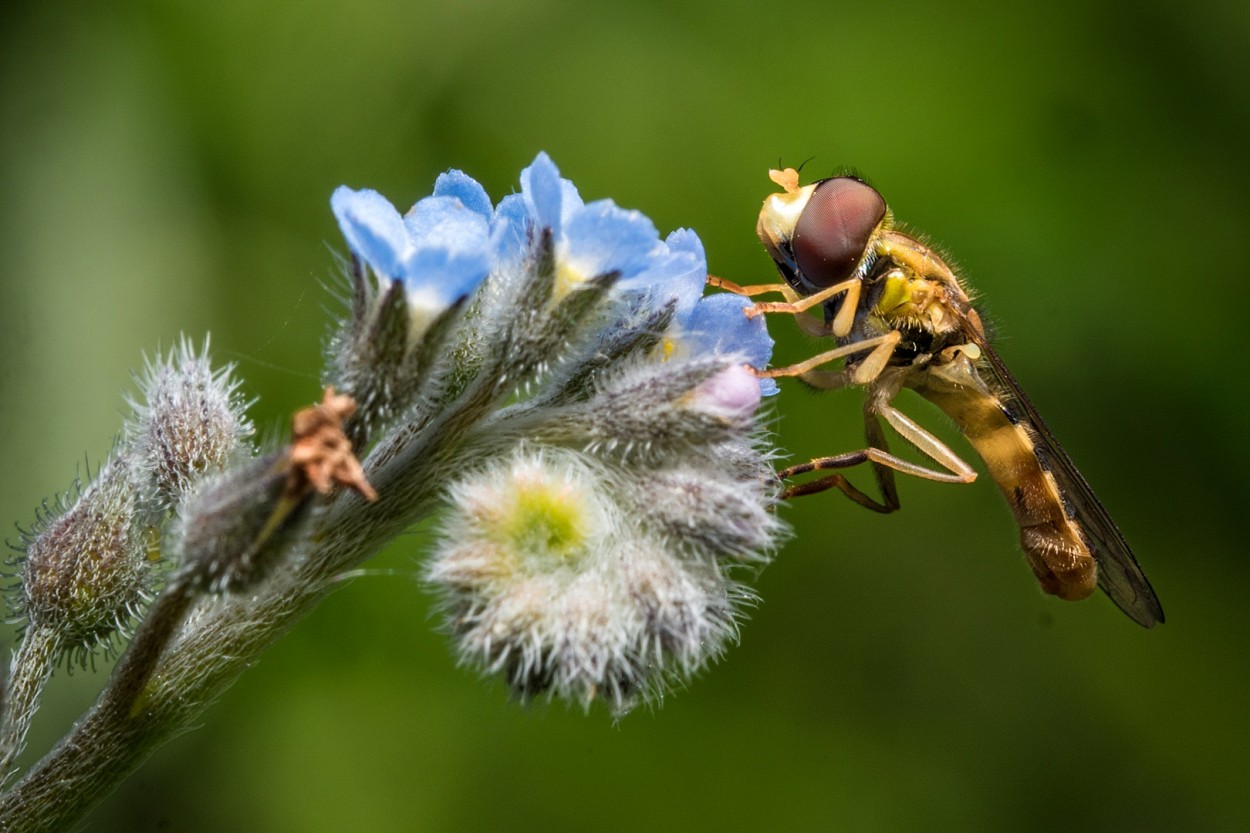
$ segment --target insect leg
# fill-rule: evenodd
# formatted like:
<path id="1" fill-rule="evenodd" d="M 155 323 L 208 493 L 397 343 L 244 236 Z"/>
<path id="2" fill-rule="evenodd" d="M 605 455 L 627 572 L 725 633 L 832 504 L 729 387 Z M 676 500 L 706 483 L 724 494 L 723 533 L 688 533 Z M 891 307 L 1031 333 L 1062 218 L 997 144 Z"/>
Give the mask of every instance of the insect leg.
<path id="1" fill-rule="evenodd" d="M 853 467 L 868 462 L 887 471 L 894 471 L 936 481 L 958 483 L 969 482 L 960 475 L 937 471 L 902 459 L 886 451 L 871 447 L 857 451 L 814 459 L 808 462 L 783 469 L 777 472 L 778 479 L 784 480 L 810 472 Z M 857 503 L 882 513 L 892 512 L 900 507 L 892 475 L 877 475 L 885 500 L 884 504 L 877 502 L 849 483 L 843 475 L 837 474 L 805 483 L 788 486 L 782 493 L 783 499 L 824 491 L 830 488 L 837 488 Z"/>
<path id="2" fill-rule="evenodd" d="M 708 274 L 706 280 L 707 285 L 725 290 L 731 293 L 748 297 L 773 292 L 781 293 L 788 301 L 793 302 L 799 300 L 799 296 L 789 285 L 784 283 L 743 286 L 719 277 Z"/>
<path id="3" fill-rule="evenodd" d="M 886 453 L 890 453 L 889 444 L 880 418 L 873 407 L 874 398 L 870 397 L 865 403 L 864 415 L 865 438 L 867 447 L 874 448 Z M 873 461 L 872 466 L 875 479 L 887 505 L 891 505 L 897 508 L 901 505 L 897 490 L 893 468 Z"/>
<path id="4" fill-rule="evenodd" d="M 788 479 L 794 476 L 814 471 L 845 468 L 868 462 L 906 474 L 934 481 L 952 483 L 970 483 L 976 478 L 976 473 L 969 468 L 967 476 L 962 472 L 956 473 L 932 469 L 900 458 L 889 452 L 870 447 L 862 450 L 826 457 L 816 458 L 806 463 L 795 465 L 777 472 L 778 479 Z"/>
<path id="5" fill-rule="evenodd" d="M 812 387 L 824 390 L 839 390 L 852 384 L 851 374 L 843 367 L 837 370 L 808 370 L 798 376 L 804 383 Z"/>
<path id="6" fill-rule="evenodd" d="M 783 313 L 797 315 L 821 304 L 844 292 L 845 296 L 832 325 L 832 334 L 839 337 L 846 335 L 850 332 L 859 303 L 862 283 L 858 276 L 828 287 L 818 292 L 799 299 L 791 298 L 793 290 L 787 294 L 787 302 L 760 302 L 746 312 L 749 318 L 768 313 Z"/>
<path id="7" fill-rule="evenodd" d="M 880 414 L 901 437 L 923 454 L 933 460 L 946 469 L 949 473 L 922 469 L 918 472 L 909 472 L 925 478 L 942 482 L 971 484 L 977 477 L 976 471 L 943 442 L 894 407 L 888 404 L 882 404 L 875 407 L 875 411 Z"/>
<path id="8" fill-rule="evenodd" d="M 785 283 L 745 286 L 745 287 L 719 277 L 707 275 L 707 285 L 726 290 L 731 293 L 747 297 L 774 292 L 779 293 L 791 303 L 799 302 L 801 298 L 792 287 Z M 830 335 L 829 325 L 821 319 L 811 315 L 802 315 L 795 313 L 796 323 L 808 334 L 817 337 L 826 337 Z M 757 313 L 754 306 L 747 309 L 747 317 L 754 317 Z"/>
<path id="9" fill-rule="evenodd" d="M 835 487 L 853 501 L 861 506 L 880 513 L 890 513 L 899 508 L 896 494 L 891 501 L 891 495 L 887 493 L 885 503 L 879 502 L 856 487 L 842 474 L 832 474 L 812 481 L 788 485 L 781 494 L 782 499 L 788 499 L 804 495 L 818 493 Z M 800 474 L 811 472 L 858 465 L 870 460 L 865 450 L 830 457 L 818 458 L 809 462 L 784 469 L 776 473 L 779 479 L 784 480 Z"/>
<path id="10" fill-rule="evenodd" d="M 806 360 L 786 367 L 776 368 L 755 372 L 759 378 L 769 378 L 803 376 L 821 365 L 856 353 L 869 352 L 869 355 L 858 364 L 849 377 L 854 384 L 866 384 L 876 378 L 886 366 L 895 348 L 901 339 L 901 335 L 896 331 L 891 331 L 885 334 L 838 347 L 816 355 Z"/>
<path id="11" fill-rule="evenodd" d="M 854 486 L 841 474 L 830 475 L 813 481 L 788 486 L 782 493 L 783 500 L 836 488 L 859 505 L 881 513 L 893 512 L 900 507 L 894 472 L 946 483 L 972 483 L 976 478 L 976 472 L 940 440 L 886 402 L 876 402 L 871 397 L 865 407 L 865 434 L 868 447 L 863 450 L 819 458 L 781 470 L 777 474 L 779 479 L 786 480 L 808 472 L 847 468 L 867 462 L 871 464 L 884 501 L 878 502 Z M 881 419 L 885 420 L 905 440 L 926 456 L 938 463 L 945 471 L 930 468 L 899 458 L 890 452 Z"/>

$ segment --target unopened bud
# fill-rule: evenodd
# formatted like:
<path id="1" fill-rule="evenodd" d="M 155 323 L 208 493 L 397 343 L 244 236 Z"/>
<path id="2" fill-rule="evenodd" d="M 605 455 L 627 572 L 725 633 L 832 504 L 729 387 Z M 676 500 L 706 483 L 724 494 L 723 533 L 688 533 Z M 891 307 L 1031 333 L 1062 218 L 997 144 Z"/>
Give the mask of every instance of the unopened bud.
<path id="1" fill-rule="evenodd" d="M 728 420 L 736 421 L 751 418 L 761 403 L 761 390 L 758 378 L 744 364 L 727 367 L 702 383 L 691 394 L 692 404 L 709 412 L 719 412 Z"/>
<path id="2" fill-rule="evenodd" d="M 63 514 L 46 522 L 46 526 L 30 539 L 20 566 L 21 595 L 18 607 L 31 626 L 55 632 L 62 648 L 82 651 L 82 658 L 128 622 L 148 596 L 150 567 L 144 529 L 137 519 L 136 498 L 125 462 L 114 458 Z"/>
<path id="3" fill-rule="evenodd" d="M 237 394 L 238 383 L 231 376 L 230 367 L 214 370 L 208 361 L 207 350 L 197 354 L 185 340 L 178 348 L 150 363 L 139 381 L 144 401 L 135 405 L 135 414 L 128 432 L 138 475 L 155 489 L 154 502 L 157 512 L 169 509 L 180 501 L 201 477 L 224 470 L 243 450 L 253 428 L 244 415 L 244 404 Z"/>
<path id="4" fill-rule="evenodd" d="M 674 468 L 655 471 L 631 481 L 628 492 L 638 518 L 675 547 L 699 556 L 735 563 L 762 564 L 766 562 L 784 534 L 784 526 L 770 509 L 777 490 L 768 479 L 733 479 L 731 470 L 723 461 L 710 458 Z"/>
<path id="5" fill-rule="evenodd" d="M 720 356 L 709 356 L 666 362 L 641 361 L 605 380 L 590 399 L 552 411 L 552 417 L 539 433 L 544 439 L 579 444 L 590 450 L 606 452 L 621 457 L 665 459 L 689 449 L 747 436 L 755 429 L 754 412 L 759 400 L 758 383 L 748 370 Z"/>

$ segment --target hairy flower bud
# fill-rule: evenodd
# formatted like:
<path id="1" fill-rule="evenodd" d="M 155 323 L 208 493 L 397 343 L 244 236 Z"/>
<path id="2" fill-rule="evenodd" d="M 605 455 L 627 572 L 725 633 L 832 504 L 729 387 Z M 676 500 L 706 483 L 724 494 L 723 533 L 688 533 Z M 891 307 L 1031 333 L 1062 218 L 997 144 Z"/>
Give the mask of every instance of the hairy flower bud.
<path id="1" fill-rule="evenodd" d="M 727 421 L 749 419 L 754 416 L 761 402 L 760 380 L 750 372 L 744 363 L 727 367 L 706 380 L 691 394 L 692 404 L 705 412 L 718 414 Z"/>
<path id="2" fill-rule="evenodd" d="M 746 436 L 753 428 L 755 411 L 760 399 L 758 382 L 747 370 L 721 356 L 711 355 L 688 360 L 667 362 L 641 361 L 606 375 L 591 398 L 550 411 L 545 425 L 535 432 L 538 437 L 619 456 L 659 459 L 682 453 L 689 448 Z"/>
<path id="3" fill-rule="evenodd" d="M 79 489 L 76 499 L 62 501 L 63 510 L 54 517 L 45 512 L 36 531 L 25 534 L 25 550 L 17 565 L 19 582 L 10 601 L 16 615 L 26 621 L 21 640 L 14 651 L 7 685 L 0 694 L 0 783 L 7 779 L 22 749 L 45 684 L 62 657 L 85 666 L 100 646 L 111 649 L 113 637 L 131 623 L 148 597 L 152 575 L 146 536 L 152 531 L 142 519 L 128 461 L 120 456 L 110 459 L 90 485 Z"/>
<path id="4" fill-rule="evenodd" d="M 238 382 L 231 377 L 231 366 L 214 370 L 208 361 L 207 346 L 198 354 L 185 339 L 179 347 L 149 363 L 139 382 L 144 402 L 135 404 L 135 414 L 127 431 L 138 479 L 153 489 L 153 510 L 163 511 L 175 506 L 203 476 L 221 471 L 241 453 L 253 429 L 243 412 L 245 405 L 237 394 Z"/>
<path id="5" fill-rule="evenodd" d="M 625 497 L 641 523 L 675 547 L 745 563 L 763 564 L 786 531 L 769 507 L 776 496 L 777 486 L 765 477 L 737 478 L 723 460 L 708 459 L 701 465 L 693 461 L 629 480 Z"/>
<path id="6" fill-rule="evenodd" d="M 150 570 L 145 529 L 139 521 L 134 490 L 124 461 L 114 458 L 100 472 L 97 477 L 60 516 L 47 520 L 43 529 L 31 537 L 20 565 L 21 591 L 18 609 L 31 628 L 43 628 L 55 633 L 64 650 L 77 650 L 82 660 L 98 645 L 106 642 L 136 614 L 148 595 Z"/>

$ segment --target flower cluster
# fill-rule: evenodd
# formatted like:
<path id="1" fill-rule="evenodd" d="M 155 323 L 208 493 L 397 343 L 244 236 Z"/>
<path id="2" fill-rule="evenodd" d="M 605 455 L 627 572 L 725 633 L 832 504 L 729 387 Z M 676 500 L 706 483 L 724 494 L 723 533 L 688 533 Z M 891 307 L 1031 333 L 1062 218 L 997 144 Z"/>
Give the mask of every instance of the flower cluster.
<path id="1" fill-rule="evenodd" d="M 543 153 L 521 174 L 521 190 L 493 205 L 481 186 L 457 170 L 439 176 L 432 194 L 402 216 L 376 192 L 338 189 L 331 203 L 355 258 L 357 308 L 349 328 L 335 340 L 338 373 L 328 379 L 363 403 L 363 424 L 422 423 L 430 410 L 477 399 L 473 391 L 486 390 L 513 403 L 493 411 L 463 438 L 472 461 L 449 489 L 439 541 L 424 570 L 441 601 L 462 660 L 502 676 L 521 697 L 544 692 L 586 704 L 599 696 L 619 713 L 705 665 L 736 635 L 736 616 L 749 592 L 730 575 L 737 566 L 763 564 L 783 531 L 769 509 L 774 498 L 767 455 L 759 450 L 758 406 L 776 386 L 750 372 L 767 364 L 773 346 L 762 319 L 745 317 L 746 300 L 734 295 L 703 296 L 707 270 L 702 244 L 693 232 L 681 229 L 662 239 L 648 217 L 605 200 L 586 203 Z M 379 386 L 376 357 L 384 355 L 400 370 Z"/>
<path id="2" fill-rule="evenodd" d="M 0 829 L 63 829 L 163 741 L 192 726 L 206 705 L 347 575 L 399 533 L 433 517 L 436 539 L 423 569 L 463 662 L 501 677 L 519 697 L 554 696 L 587 706 L 601 698 L 618 715 L 705 667 L 735 638 L 741 607 L 752 598 L 741 576 L 767 562 L 785 531 L 773 512 L 777 486 L 758 411 L 776 383 L 759 377 L 773 350 L 763 318 L 747 318 L 744 297 L 704 294 L 707 266 L 700 239 L 686 229 L 661 237 L 648 217 L 605 200 L 586 202 L 542 153 L 520 176 L 520 190 L 494 203 L 479 183 L 451 170 L 404 216 L 376 192 L 339 188 L 330 203 L 351 251 L 349 313 L 328 339 L 323 401 L 294 414 L 288 441 L 257 450 L 230 368 L 218 370 L 186 343 L 149 364 L 124 435 L 93 481 L 41 516 L 13 565 L 10 610 L 25 625 L 0 702 L 0 782 L 12 774 L 45 685 L 65 655 L 83 661 L 135 627 L 95 706 L 37 767 L 0 798 Z"/>

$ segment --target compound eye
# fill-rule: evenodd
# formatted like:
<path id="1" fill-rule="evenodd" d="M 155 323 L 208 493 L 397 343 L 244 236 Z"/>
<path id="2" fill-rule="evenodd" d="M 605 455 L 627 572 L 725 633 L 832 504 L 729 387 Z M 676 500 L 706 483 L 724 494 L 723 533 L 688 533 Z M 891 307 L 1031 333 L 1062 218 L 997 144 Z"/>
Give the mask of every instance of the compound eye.
<path id="1" fill-rule="evenodd" d="M 850 277 L 863 257 L 871 237 L 887 212 L 885 201 L 875 189 L 854 177 L 837 177 L 822 181 L 817 185 L 797 221 L 792 239 L 795 262 L 802 277 L 815 289 L 826 288 Z"/>

